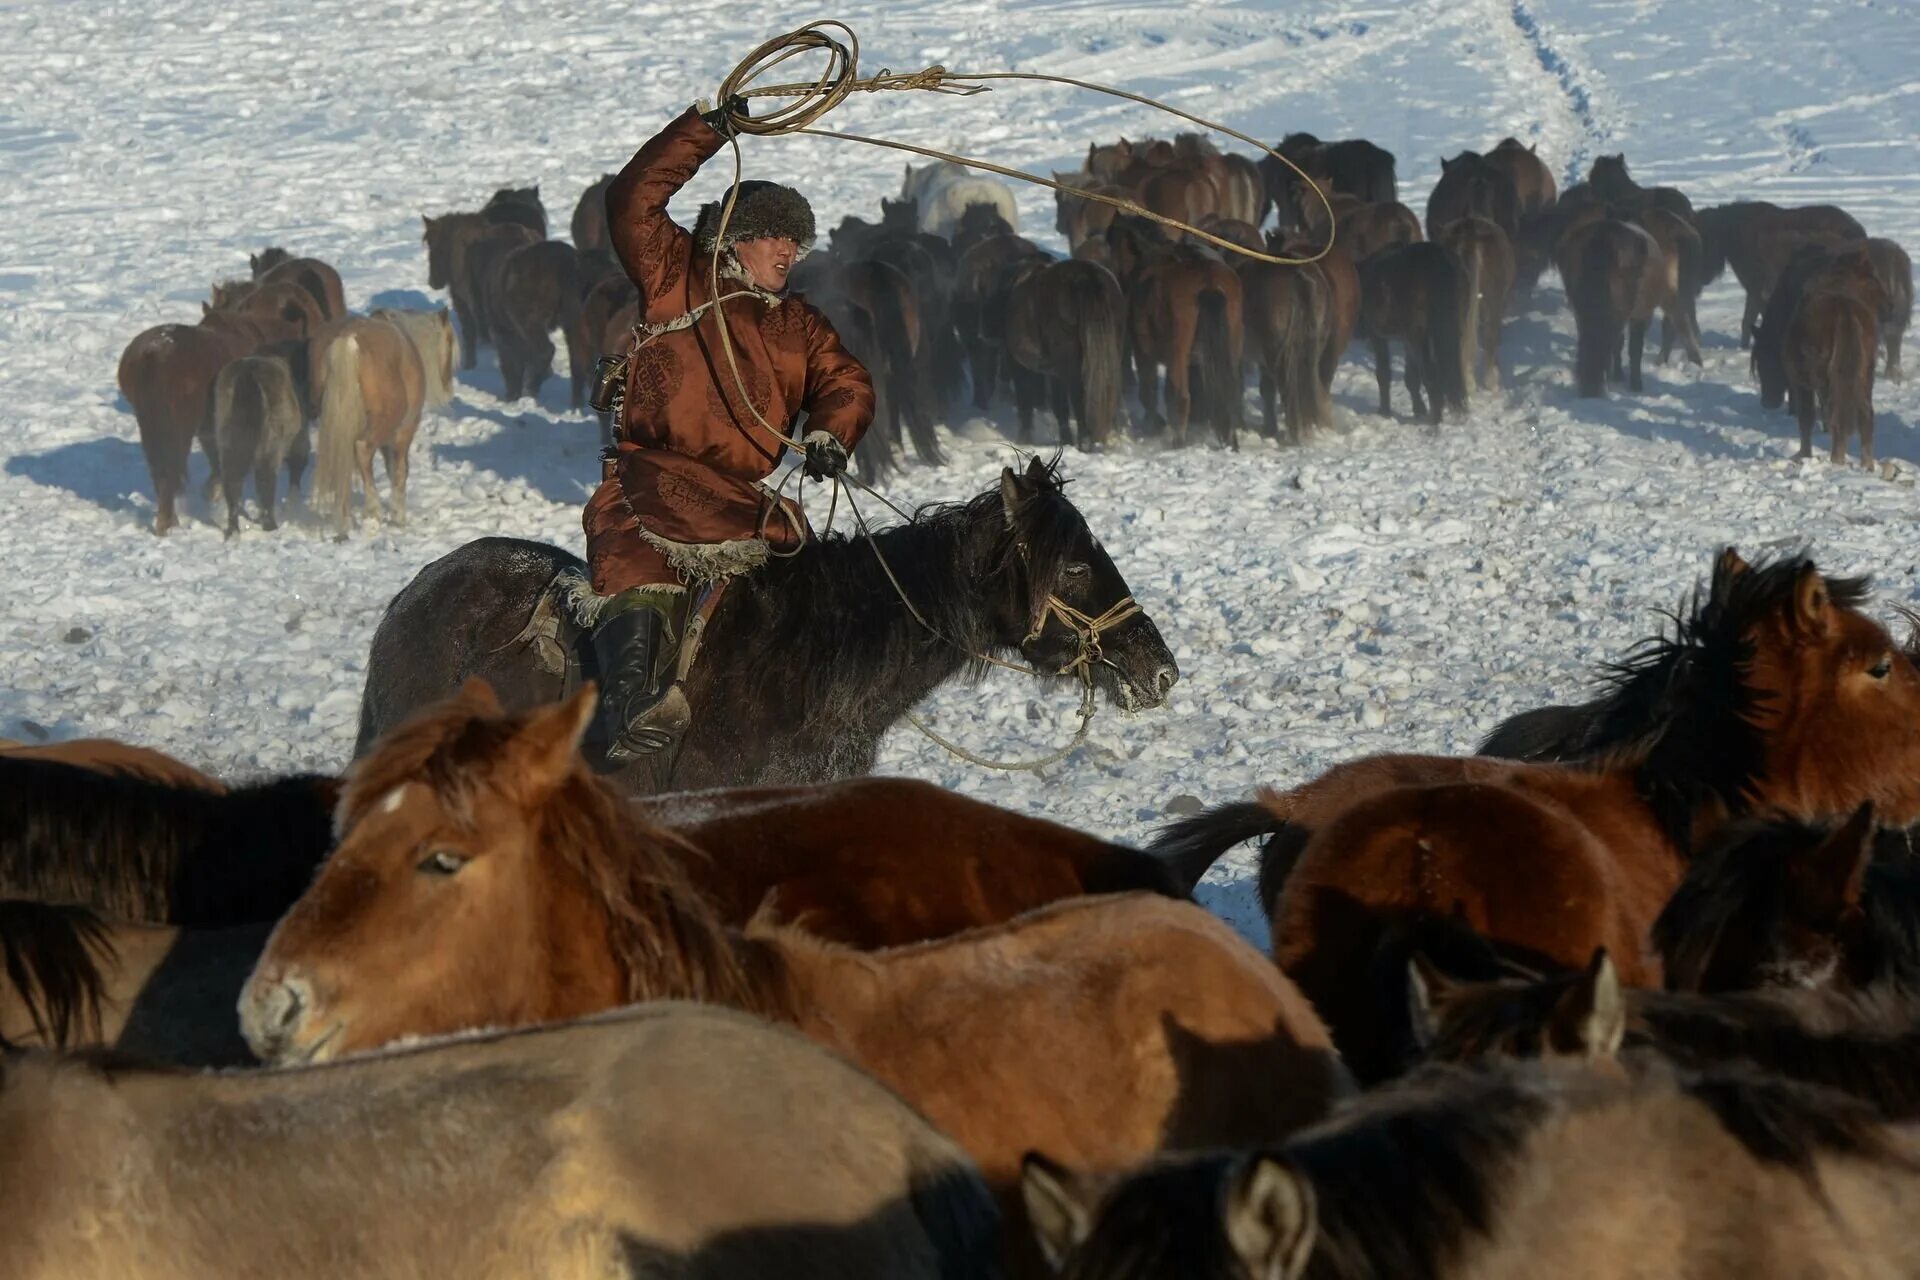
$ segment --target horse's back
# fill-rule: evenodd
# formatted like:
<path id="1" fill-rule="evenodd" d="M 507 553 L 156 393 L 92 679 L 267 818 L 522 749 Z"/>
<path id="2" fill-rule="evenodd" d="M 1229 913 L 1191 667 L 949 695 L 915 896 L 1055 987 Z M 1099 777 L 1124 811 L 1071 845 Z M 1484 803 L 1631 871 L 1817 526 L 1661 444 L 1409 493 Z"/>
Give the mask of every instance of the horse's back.
<path id="1" fill-rule="evenodd" d="M 564 600 L 568 573 L 577 590 L 587 591 L 584 561 L 558 547 L 522 539 L 489 536 L 470 542 L 424 567 L 389 603 L 371 643 L 355 756 L 365 755 L 375 740 L 419 708 L 453 695 L 470 675 L 486 677 L 508 709 L 522 709 L 558 698 L 564 669 L 550 669 L 541 659 L 565 654 L 579 628 Z M 527 630 L 535 612 L 558 585 L 548 610 L 555 650 Z"/>
<path id="2" fill-rule="evenodd" d="M 169 785 L 193 787 L 214 793 L 224 793 L 227 789 L 224 783 L 199 769 L 155 749 L 105 738 L 83 738 L 40 744 L 0 743 L 0 757 L 22 760 L 43 760 L 79 766 L 105 773 L 126 774 Z"/>

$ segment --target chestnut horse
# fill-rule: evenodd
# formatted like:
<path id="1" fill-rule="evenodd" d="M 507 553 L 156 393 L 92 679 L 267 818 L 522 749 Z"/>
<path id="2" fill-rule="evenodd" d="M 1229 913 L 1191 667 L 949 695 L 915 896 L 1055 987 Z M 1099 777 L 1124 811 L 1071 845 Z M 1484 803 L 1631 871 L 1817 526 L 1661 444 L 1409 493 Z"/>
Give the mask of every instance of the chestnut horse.
<path id="1" fill-rule="evenodd" d="M 243 329 L 229 314 L 215 310 L 197 325 L 165 324 L 145 330 L 128 343 L 117 368 L 117 385 L 135 416 L 141 445 L 155 490 L 156 509 L 153 531 L 160 536 L 179 524 L 175 503 L 186 481 L 188 461 L 196 438 L 209 462 L 208 491 L 216 484 L 220 469 L 214 418 L 213 391 L 218 374 L 231 361 L 251 353 L 259 344 L 259 336 L 249 323 Z"/>
<path id="2" fill-rule="evenodd" d="M 665 1002 L 572 1025 L 423 1045 L 308 1072 L 189 1072 L 144 1070 L 116 1057 L 63 1058 L 41 1053 L 0 1053 L 0 1269 L 11 1280 L 195 1280 L 215 1276 L 332 1280 L 346 1277 L 580 1280 L 670 1276 L 720 1280 L 993 1280 L 997 1213 L 977 1170 L 955 1144 L 861 1071 L 794 1034 L 728 1011 Z"/>
<path id="3" fill-rule="evenodd" d="M 1460 260 L 1466 275 L 1468 303 L 1466 320 L 1462 327 L 1462 358 L 1466 365 L 1465 382 L 1485 390 L 1498 391 L 1501 381 L 1499 359 L 1500 336 L 1514 283 L 1515 265 L 1510 239 L 1499 226 L 1484 218 L 1469 215 L 1442 226 L 1436 239 Z"/>
<path id="4" fill-rule="evenodd" d="M 1149 425 L 1168 428 L 1172 445 L 1186 445 L 1193 412 L 1210 422 L 1222 443 L 1235 448 L 1242 412 L 1243 386 L 1240 368 L 1244 340 L 1240 277 L 1219 257 L 1190 245 L 1170 245 L 1147 220 L 1129 216 L 1117 219 L 1108 230 L 1117 275 L 1126 294 L 1130 315 L 1129 337 L 1139 396 Z M 1160 368 L 1166 370 L 1165 417 L 1160 412 Z"/>
<path id="5" fill-rule="evenodd" d="M 355 317 L 328 327 L 313 341 L 312 393 L 320 409 L 313 500 L 317 509 L 331 505 L 336 534 L 345 537 L 351 516 L 353 475 L 358 472 L 368 513 L 382 512 L 374 484 L 372 460 L 377 449 L 385 461 L 391 496 L 390 518 L 395 525 L 405 524 L 408 455 L 426 400 L 426 374 L 411 336 L 398 325 L 385 320 Z"/>
<path id="6" fill-rule="evenodd" d="M 1790 406 L 1795 415 L 1800 435 L 1799 458 L 1811 458 L 1813 430 L 1816 414 L 1830 435 L 1830 460 L 1837 465 L 1846 464 L 1849 436 L 1858 436 L 1862 468 L 1874 469 L 1874 377 L 1879 338 L 1876 312 L 1855 298 L 1833 291 L 1818 291 L 1804 297 L 1794 311 L 1784 346 Z"/>
<path id="7" fill-rule="evenodd" d="M 36 744 L 17 742 L 0 742 L 0 770 L 9 761 L 43 761 L 81 767 L 109 774 L 124 774 L 167 785 L 194 788 L 216 794 L 224 793 L 228 789 L 220 780 L 185 762 L 155 749 L 106 738 L 84 738 Z"/>
<path id="8" fill-rule="evenodd" d="M 1321 377 L 1322 356 L 1332 342 L 1335 323 L 1335 299 L 1325 271 L 1319 263 L 1288 265 L 1248 260 L 1241 268 L 1248 344 L 1258 365 L 1263 435 L 1277 438 L 1276 394 L 1283 410 L 1289 442 L 1299 445 L 1333 421 L 1328 383 Z"/>
<path id="9" fill-rule="evenodd" d="M 911 947 L 859 953 L 785 925 L 730 929 L 679 868 L 698 853 L 668 831 L 639 821 L 581 760 L 577 744 L 595 708 L 592 690 L 531 712 L 505 716 L 481 686 L 415 720 L 355 767 L 339 812 L 342 844 L 276 930 L 241 1000 L 242 1025 L 253 1048 L 268 1062 L 320 1061 L 410 1035 L 574 1017 L 636 1000 L 686 997 L 727 1004 L 792 1024 L 866 1068 L 961 1142 L 1012 1209 L 1021 1153 L 1038 1140 L 1079 1168 L 1118 1169 L 1162 1148 L 1203 1146 L 1254 1134 L 1277 1137 L 1319 1116 L 1347 1082 L 1318 1019 L 1283 976 L 1215 917 L 1191 904 L 1143 894 L 1069 899 L 997 926 Z"/>
<path id="10" fill-rule="evenodd" d="M 1522 218 L 1552 207 L 1556 203 L 1558 190 L 1551 168 L 1537 156 L 1537 145 L 1524 145 L 1509 135 L 1482 156 L 1487 163 L 1505 172 L 1512 183 L 1515 191 L 1517 215 Z"/>
<path id="11" fill-rule="evenodd" d="M 1405 957 L 1391 955 L 1396 931 L 1454 919 L 1534 967 L 1578 968 L 1604 945 L 1632 985 L 1656 985 L 1664 969 L 1647 944 L 1648 931 L 1682 879 L 1693 851 L 1712 842 L 1732 818 L 1762 807 L 1807 820 L 1844 816 L 1868 798 L 1897 826 L 1920 817 L 1920 672 L 1880 626 L 1860 612 L 1864 581 L 1826 578 L 1801 556 L 1751 567 L 1730 552 L 1718 559 L 1708 595 L 1688 609 L 1675 637 L 1647 643 L 1630 664 L 1659 695 L 1641 736 L 1598 758 L 1575 765 L 1520 764 L 1483 758 L 1380 756 L 1345 764 L 1288 793 L 1268 795 L 1264 821 L 1247 806 L 1231 806 L 1172 829 L 1160 847 L 1190 885 L 1223 848 L 1262 832 L 1273 833 L 1261 860 L 1261 891 L 1272 917 L 1276 959 L 1316 1004 L 1357 1075 L 1374 1079 L 1390 1071 Z"/>
<path id="12" fill-rule="evenodd" d="M 1554 257 L 1573 309 L 1576 323 L 1575 374 L 1580 397 L 1604 397 L 1608 379 L 1618 381 L 1625 371 L 1631 390 L 1643 391 L 1642 366 L 1646 332 L 1656 309 L 1671 304 L 1678 287 L 1677 265 L 1663 251 L 1653 236 L 1637 224 L 1605 217 L 1574 229 L 1561 239 Z M 1623 363 L 1622 346 L 1627 347 L 1627 362 Z"/>
<path id="13" fill-rule="evenodd" d="M 337 270 L 323 261 L 308 257 L 293 257 L 284 248 L 270 247 L 249 258 L 251 276 L 261 285 L 289 280 L 306 289 L 320 305 L 322 323 L 342 319 L 347 315 L 342 282 Z"/>

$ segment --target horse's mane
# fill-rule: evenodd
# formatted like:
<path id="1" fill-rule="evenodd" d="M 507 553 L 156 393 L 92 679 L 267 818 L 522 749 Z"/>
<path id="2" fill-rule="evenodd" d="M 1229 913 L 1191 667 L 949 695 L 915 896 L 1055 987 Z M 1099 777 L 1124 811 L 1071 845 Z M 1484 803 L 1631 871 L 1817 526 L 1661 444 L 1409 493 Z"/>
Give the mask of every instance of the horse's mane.
<path id="1" fill-rule="evenodd" d="M 1790 604 L 1798 575 L 1813 565 L 1806 555 L 1792 555 L 1739 570 L 1729 556 L 1717 560 L 1707 594 L 1692 593 L 1671 617 L 1674 632 L 1642 640 L 1625 660 L 1602 668 L 1612 690 L 1595 702 L 1586 740 L 1596 767 L 1633 767 L 1641 793 L 1677 844 L 1686 849 L 1694 810 L 1701 801 L 1716 800 L 1734 815 L 1751 810 L 1765 762 L 1765 742 L 1753 719 L 1765 702 L 1748 684 L 1755 648 L 1750 633 Z M 1868 596 L 1868 578 L 1826 578 L 1828 595 L 1835 608 L 1856 608 Z"/>
<path id="2" fill-rule="evenodd" d="M 988 665 L 960 652 L 989 653 L 999 645 L 991 630 L 991 591 L 1023 571 L 1031 591 L 1028 616 L 1042 603 L 1087 532 L 1084 519 L 1065 494 L 1056 456 L 1009 524 L 999 485 L 963 503 L 923 505 L 909 523 L 875 531 L 874 541 L 907 598 L 943 640 L 937 639 L 908 615 L 865 539 L 854 532 L 816 537 L 802 554 L 775 560 L 729 587 L 728 609 L 742 633 L 770 638 L 767 651 L 744 669 L 761 701 L 823 707 L 897 699 L 930 650 L 957 659 L 973 678 L 984 674 Z"/>
<path id="3" fill-rule="evenodd" d="M 299 774 L 234 788 L 224 793 L 56 761 L 0 756 L 0 892 L 41 900 L 94 902 L 114 916 L 204 927 L 275 919 L 300 895 L 328 849 L 333 779 Z"/>
<path id="4" fill-rule="evenodd" d="M 65 1048 L 75 1036 L 98 1035 L 101 1024 L 100 1007 L 106 983 L 100 965 L 113 963 L 117 956 L 104 922 L 89 907 L 0 899 L 0 966 L 20 997 L 39 1036 L 52 1047 Z"/>
<path id="5" fill-rule="evenodd" d="M 535 845 L 582 878 L 587 895 L 606 916 L 609 940 L 632 1001 L 679 998 L 726 1005 L 772 1016 L 783 1010 L 783 994 L 747 968 L 751 948 L 741 946 L 684 873 L 681 860 L 707 856 L 684 837 L 652 823 L 576 756 L 570 775 L 532 813 Z M 478 794 L 489 785 L 500 757 L 528 719 L 481 708 L 462 697 L 428 708 L 391 732 L 351 773 L 336 819 L 343 832 L 394 789 L 411 784 L 426 785 L 456 822 L 473 823 Z"/>
<path id="6" fill-rule="evenodd" d="M 1737 823 L 1695 858 L 1649 932 L 1671 980 L 1688 983 L 1704 972 L 1728 928 L 1749 909 L 1770 921 L 1788 918 L 1795 889 L 1788 869 L 1792 859 L 1826 838 L 1825 829 L 1791 819 L 1771 818 Z M 1920 863 L 1897 858 L 1876 858 L 1867 865 L 1860 898 L 1863 946 L 1873 975 L 1920 994 Z M 1883 832 L 1876 853 L 1888 847 Z M 1892 833 L 1897 842 L 1905 834 Z"/>

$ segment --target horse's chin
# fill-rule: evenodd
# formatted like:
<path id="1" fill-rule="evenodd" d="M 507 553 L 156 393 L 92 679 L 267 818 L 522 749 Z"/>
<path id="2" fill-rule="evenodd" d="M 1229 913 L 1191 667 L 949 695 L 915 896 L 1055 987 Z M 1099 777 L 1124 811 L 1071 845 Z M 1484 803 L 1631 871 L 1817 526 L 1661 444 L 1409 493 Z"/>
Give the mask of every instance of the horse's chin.
<path id="1" fill-rule="evenodd" d="M 1117 678 L 1110 678 L 1102 682 L 1109 703 L 1126 714 L 1155 709 L 1163 705 L 1165 700 L 1163 695 L 1142 688 L 1131 681 Z"/>
<path id="2" fill-rule="evenodd" d="M 268 1065 L 285 1068 L 317 1065 L 334 1060 L 344 1053 L 346 1022 L 342 1019 L 337 1019 L 316 1037 L 311 1037 L 300 1043 L 288 1042 L 277 1048 Z"/>

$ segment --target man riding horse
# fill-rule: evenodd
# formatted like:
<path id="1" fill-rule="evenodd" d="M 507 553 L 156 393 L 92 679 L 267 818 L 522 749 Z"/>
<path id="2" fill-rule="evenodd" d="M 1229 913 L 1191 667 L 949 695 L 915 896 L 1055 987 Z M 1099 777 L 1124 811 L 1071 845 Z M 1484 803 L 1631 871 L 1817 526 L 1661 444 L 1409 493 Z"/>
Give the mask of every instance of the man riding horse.
<path id="1" fill-rule="evenodd" d="M 706 616 L 725 580 L 762 564 L 772 550 L 797 545 L 804 537 L 804 515 L 761 483 L 776 469 L 793 419 L 806 412 L 805 473 L 818 481 L 838 476 L 874 414 L 873 382 L 821 313 L 797 296 L 784 295 L 789 270 L 815 239 L 814 215 L 800 192 L 771 182 L 743 181 L 723 234 L 721 201 L 701 206 L 691 234 L 667 217 L 666 204 L 733 132 L 730 114 L 745 114 L 739 98 L 711 112 L 690 108 L 637 151 L 605 193 L 612 247 L 641 294 L 643 308 L 627 367 L 616 445 L 604 453 L 603 482 L 586 504 L 584 520 L 593 589 L 602 598 L 591 640 L 600 675 L 600 733 L 614 764 L 674 750 L 690 721 L 679 651 L 694 620 Z M 720 301 L 714 302 L 710 273 L 716 239 L 720 251 Z M 730 365 L 717 327 L 726 324 L 734 361 Z"/>

